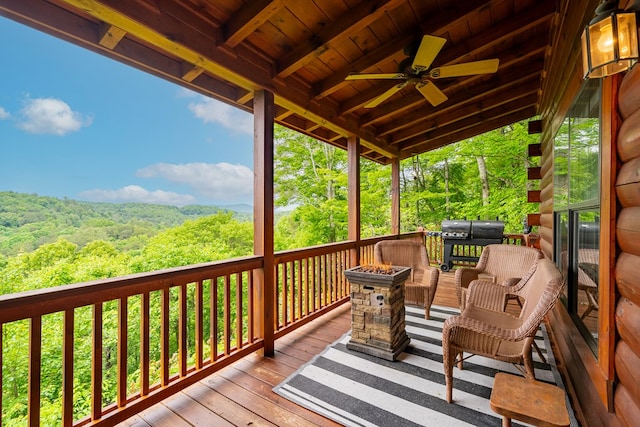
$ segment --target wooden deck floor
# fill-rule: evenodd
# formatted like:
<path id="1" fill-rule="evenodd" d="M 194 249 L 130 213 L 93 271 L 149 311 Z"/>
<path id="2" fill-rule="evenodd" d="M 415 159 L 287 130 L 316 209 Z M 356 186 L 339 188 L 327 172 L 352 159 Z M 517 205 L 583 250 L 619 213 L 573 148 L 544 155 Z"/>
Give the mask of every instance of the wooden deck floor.
<path id="1" fill-rule="evenodd" d="M 276 355 L 271 359 L 254 354 L 234 364 L 120 424 L 120 426 L 152 427 L 211 426 L 338 426 L 340 425 L 291 402 L 274 393 L 273 388 L 350 329 L 350 303 L 284 337 L 276 342 Z M 441 273 L 434 304 L 453 307 L 457 307 L 453 273 Z"/>

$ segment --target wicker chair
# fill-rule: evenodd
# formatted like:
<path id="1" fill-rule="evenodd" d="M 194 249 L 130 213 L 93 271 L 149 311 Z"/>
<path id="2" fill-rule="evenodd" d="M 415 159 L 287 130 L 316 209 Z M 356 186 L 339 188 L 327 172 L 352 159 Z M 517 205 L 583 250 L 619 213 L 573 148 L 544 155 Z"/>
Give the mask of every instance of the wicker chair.
<path id="1" fill-rule="evenodd" d="M 542 252 L 535 248 L 523 246 L 502 244 L 494 244 L 485 246 L 475 268 L 458 268 L 455 272 L 456 291 L 460 308 L 464 310 L 467 296 L 466 292 L 469 285 L 473 280 L 481 279 L 490 280 L 498 284 L 508 286 L 525 283 L 535 270 L 536 261 L 543 257 Z"/>
<path id="2" fill-rule="evenodd" d="M 409 278 L 405 283 L 405 304 L 421 306 L 425 308 L 425 319 L 430 319 L 430 310 L 435 294 L 437 287 L 439 275 L 439 270 L 435 267 L 431 267 L 425 245 L 418 241 L 406 240 L 387 240 L 376 243 L 374 250 L 374 259 L 376 263 L 388 264 L 411 267 L 411 274 Z"/>
<path id="3" fill-rule="evenodd" d="M 561 273 L 550 259 L 540 260 L 533 276 L 518 290 L 482 280 L 471 282 L 466 308 L 460 315 L 452 316 L 444 322 L 442 335 L 443 361 L 446 385 L 446 398 L 449 403 L 452 399 L 453 377 L 453 368 L 456 363 L 462 370 L 462 356 L 464 352 L 483 356 L 524 366 L 523 373 L 528 378 L 535 378 L 532 356 L 532 347 L 535 335 L 544 317 L 553 307 L 561 294 L 564 282 Z M 506 298 L 508 293 L 512 291 L 524 301 L 519 318 L 502 311 L 491 310 L 475 304 L 477 300 L 480 304 L 502 298 Z"/>

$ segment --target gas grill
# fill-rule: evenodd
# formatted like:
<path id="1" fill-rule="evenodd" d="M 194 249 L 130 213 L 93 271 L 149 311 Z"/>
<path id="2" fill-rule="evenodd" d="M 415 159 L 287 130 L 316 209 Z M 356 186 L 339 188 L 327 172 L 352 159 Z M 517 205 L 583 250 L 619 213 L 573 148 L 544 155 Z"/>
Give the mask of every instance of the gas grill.
<path id="1" fill-rule="evenodd" d="M 479 257 L 467 255 L 454 254 L 454 247 L 458 245 L 471 246 L 485 246 L 491 244 L 501 244 L 503 239 L 504 227 L 504 222 L 497 220 L 444 220 L 441 225 L 442 229 L 440 234 L 443 240 L 444 248 L 444 260 L 440 267 L 443 272 L 449 271 L 453 265 L 453 261 L 478 261 Z"/>

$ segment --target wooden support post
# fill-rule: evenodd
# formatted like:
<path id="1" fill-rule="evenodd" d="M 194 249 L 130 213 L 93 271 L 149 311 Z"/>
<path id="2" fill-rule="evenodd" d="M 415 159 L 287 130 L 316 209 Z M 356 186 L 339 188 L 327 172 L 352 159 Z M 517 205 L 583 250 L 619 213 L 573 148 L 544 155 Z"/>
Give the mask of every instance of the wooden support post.
<path id="1" fill-rule="evenodd" d="M 360 185 L 360 140 L 355 136 L 350 136 L 347 141 L 348 155 L 348 239 L 356 242 L 356 248 L 350 252 L 350 263 L 349 267 L 354 267 L 360 264 L 359 255 L 359 250 L 361 235 L 360 195 L 361 190 Z"/>
<path id="2" fill-rule="evenodd" d="M 391 163 L 392 167 L 391 186 L 392 186 L 391 191 L 392 198 L 391 203 L 391 213 L 392 227 L 391 234 L 400 234 L 400 162 L 399 158 L 394 158 Z"/>
<path id="3" fill-rule="evenodd" d="M 274 341 L 275 319 L 274 314 L 276 297 L 275 292 L 274 236 L 274 192 L 273 188 L 274 156 L 274 125 L 275 107 L 273 94 L 264 90 L 255 92 L 254 97 L 254 254 L 263 256 L 263 268 L 255 271 L 255 307 L 249 309 L 260 308 L 259 315 L 254 317 L 256 322 L 254 330 L 259 331 L 264 342 L 263 352 L 265 356 L 274 356 Z"/>

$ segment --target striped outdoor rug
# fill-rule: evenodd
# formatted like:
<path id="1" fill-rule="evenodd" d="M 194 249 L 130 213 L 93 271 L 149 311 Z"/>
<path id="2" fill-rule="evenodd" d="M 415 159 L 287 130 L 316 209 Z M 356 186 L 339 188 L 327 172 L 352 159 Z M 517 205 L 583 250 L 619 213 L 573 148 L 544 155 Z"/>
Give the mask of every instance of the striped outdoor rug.
<path id="1" fill-rule="evenodd" d="M 385 360 L 347 349 L 348 334 L 330 346 L 322 353 L 273 389 L 276 393 L 309 409 L 347 426 L 436 426 L 440 427 L 459 426 L 501 426 L 501 418 L 490 409 L 489 400 L 495 373 L 500 371 L 519 374 L 513 365 L 478 356 L 466 360 L 463 371 L 454 368 L 453 404 L 449 404 L 444 400 L 445 390 L 442 360 L 441 335 L 442 324 L 447 317 L 457 313 L 455 309 L 433 306 L 431 312 L 431 320 L 425 320 L 423 308 L 406 307 L 406 330 L 411 339 L 410 345 L 395 362 Z M 548 353 L 549 343 L 545 329 L 541 326 L 536 341 L 548 361 L 544 364 L 534 350 L 536 379 L 564 386 L 555 366 L 552 353 Z"/>

